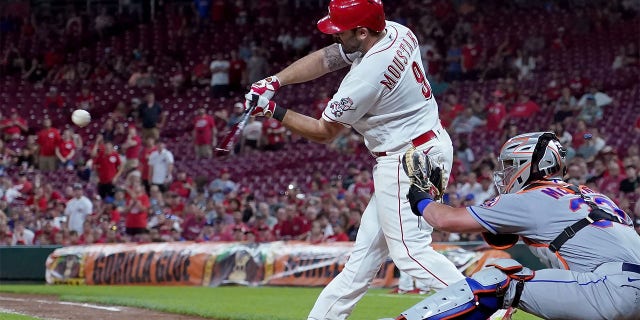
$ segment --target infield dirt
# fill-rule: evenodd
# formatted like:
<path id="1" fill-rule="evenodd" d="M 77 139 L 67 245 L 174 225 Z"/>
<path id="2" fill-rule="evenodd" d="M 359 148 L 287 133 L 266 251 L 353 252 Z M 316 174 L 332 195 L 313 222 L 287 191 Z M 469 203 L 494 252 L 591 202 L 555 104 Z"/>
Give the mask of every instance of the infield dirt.
<path id="1" fill-rule="evenodd" d="M 3 310 L 14 312 L 49 320 L 107 320 L 111 319 L 126 320 L 143 320 L 147 319 L 162 320 L 201 320 L 206 318 L 199 317 L 159 312 L 146 309 L 128 307 L 103 305 L 88 303 L 83 303 L 60 301 L 56 296 L 15 294 L 2 293 L 0 296 L 0 304 Z"/>

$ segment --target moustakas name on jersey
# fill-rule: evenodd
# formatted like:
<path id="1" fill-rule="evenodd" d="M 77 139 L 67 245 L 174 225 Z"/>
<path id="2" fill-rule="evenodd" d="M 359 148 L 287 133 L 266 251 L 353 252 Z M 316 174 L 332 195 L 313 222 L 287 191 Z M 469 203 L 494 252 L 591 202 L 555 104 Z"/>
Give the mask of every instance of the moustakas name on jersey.
<path id="1" fill-rule="evenodd" d="M 385 37 L 380 40 L 364 55 L 356 54 L 343 54 L 343 58 L 352 66 L 342 82 L 338 90 L 323 112 L 323 118 L 328 121 L 341 123 L 352 127 L 364 137 L 366 146 L 373 152 L 401 152 L 411 144 L 411 140 L 438 126 L 438 106 L 431 93 L 431 89 L 424 73 L 416 36 L 408 28 L 387 20 Z"/>

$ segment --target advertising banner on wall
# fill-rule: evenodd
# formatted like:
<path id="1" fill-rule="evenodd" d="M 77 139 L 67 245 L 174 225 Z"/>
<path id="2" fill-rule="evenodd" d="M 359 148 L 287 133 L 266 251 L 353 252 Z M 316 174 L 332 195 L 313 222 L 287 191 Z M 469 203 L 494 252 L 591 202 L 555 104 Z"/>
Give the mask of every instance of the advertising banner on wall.
<path id="1" fill-rule="evenodd" d="M 260 285 L 321 286 L 325 285 L 343 269 L 354 244 L 348 242 L 313 245 L 305 242 L 276 242 L 255 244 L 237 243 L 211 243 L 173 242 L 175 243 L 125 244 L 104 244 L 85 246 L 75 246 L 56 249 L 48 258 L 46 264 L 46 281 L 50 284 L 125 285 L 178 285 L 215 286 L 231 284 L 254 286 Z M 462 271 L 468 274 L 475 272 L 494 258 L 501 258 L 510 256 L 506 252 L 494 250 L 470 251 L 454 246 L 439 246 L 434 243 L 434 248 L 447 256 Z M 391 287 L 396 285 L 398 276 L 397 271 L 391 260 L 387 259 L 380 269 L 372 285 L 376 287 Z"/>

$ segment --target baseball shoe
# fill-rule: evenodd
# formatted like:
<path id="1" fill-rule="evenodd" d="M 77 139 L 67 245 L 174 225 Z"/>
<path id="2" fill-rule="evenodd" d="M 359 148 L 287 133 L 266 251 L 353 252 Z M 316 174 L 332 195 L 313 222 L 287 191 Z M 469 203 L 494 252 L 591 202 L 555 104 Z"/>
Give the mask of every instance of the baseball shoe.
<path id="1" fill-rule="evenodd" d="M 403 290 L 398 288 L 396 288 L 388 292 L 391 294 L 421 294 L 421 291 L 418 289 L 407 290 Z"/>

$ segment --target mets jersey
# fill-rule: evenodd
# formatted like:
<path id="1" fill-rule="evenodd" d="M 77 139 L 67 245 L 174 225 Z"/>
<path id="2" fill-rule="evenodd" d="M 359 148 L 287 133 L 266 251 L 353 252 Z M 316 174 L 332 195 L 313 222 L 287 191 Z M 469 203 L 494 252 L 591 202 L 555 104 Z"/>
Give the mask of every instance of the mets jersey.
<path id="1" fill-rule="evenodd" d="M 582 193 L 600 208 L 610 214 L 619 216 L 622 223 L 603 220 L 595 222 L 580 230 L 555 253 L 548 249 L 548 245 L 566 228 L 589 214 L 591 208 L 583 199 L 568 188 L 569 185 L 561 181 L 545 181 L 532 188 L 526 189 L 514 194 L 503 194 L 478 206 L 467 207 L 468 212 L 488 231 L 495 234 L 519 234 L 531 250 L 541 261 L 550 267 L 588 273 L 605 262 L 617 262 L 640 263 L 640 238 L 634 229 L 631 219 L 609 198 L 584 186 L 579 186 Z"/>

